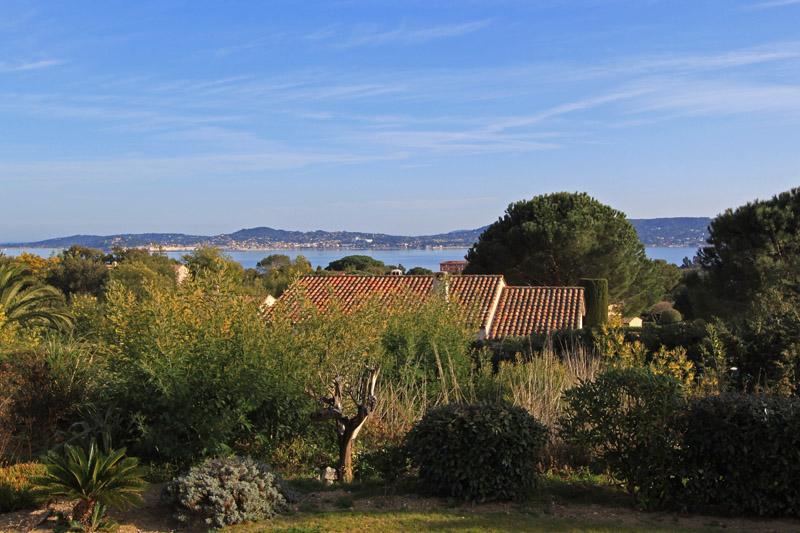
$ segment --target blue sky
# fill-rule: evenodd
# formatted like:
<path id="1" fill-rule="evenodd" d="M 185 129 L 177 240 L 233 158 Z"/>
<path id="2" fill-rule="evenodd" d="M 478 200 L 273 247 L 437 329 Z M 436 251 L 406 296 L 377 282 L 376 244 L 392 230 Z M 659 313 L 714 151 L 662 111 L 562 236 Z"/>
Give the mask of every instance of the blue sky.
<path id="1" fill-rule="evenodd" d="M 800 184 L 800 0 L 484 0 L 175 2 L 1 1 L 0 14 L 0 242 L 79 233 L 174 231 L 209 234 L 262 225 L 291 229 L 345 229 L 410 234 L 476 227 L 496 219 L 510 201 L 554 191 L 585 191 L 635 217 L 711 215 L 754 198 L 763 198 Z"/>

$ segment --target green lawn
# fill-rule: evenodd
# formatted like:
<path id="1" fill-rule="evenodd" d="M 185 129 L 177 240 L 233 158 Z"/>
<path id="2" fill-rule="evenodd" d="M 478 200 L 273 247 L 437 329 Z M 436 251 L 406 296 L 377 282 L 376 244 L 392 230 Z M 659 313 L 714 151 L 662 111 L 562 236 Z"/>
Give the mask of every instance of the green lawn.
<path id="1" fill-rule="evenodd" d="M 433 511 L 427 512 L 401 511 L 381 512 L 373 511 L 367 512 L 342 511 L 338 512 L 304 513 L 279 518 L 267 524 L 250 524 L 225 530 L 240 533 L 253 533 L 263 531 L 290 533 L 314 533 L 372 531 L 383 533 L 402 532 L 448 531 L 469 532 L 610 532 L 629 532 L 644 531 L 655 532 L 706 531 L 719 531 L 719 528 L 697 529 L 683 529 L 674 525 L 643 521 L 635 525 L 624 525 L 611 519 L 592 521 L 565 519 L 525 512 L 463 512 Z"/>
<path id="2" fill-rule="evenodd" d="M 570 476 L 547 475 L 540 491 L 524 502 L 497 504 L 471 505 L 444 499 L 427 499 L 416 495 L 418 487 L 410 486 L 394 487 L 397 499 L 387 498 L 385 487 L 377 482 L 355 483 L 343 491 L 341 486 L 325 487 L 313 480 L 295 480 L 290 483 L 302 494 L 316 493 L 318 497 L 312 501 L 302 502 L 291 514 L 280 516 L 271 521 L 237 526 L 226 530 L 237 533 L 252 533 L 266 531 L 293 533 L 376 532 L 380 533 L 441 531 L 474 532 L 647 532 L 720 531 L 727 528 L 714 519 L 707 517 L 689 518 L 667 513 L 645 513 L 635 509 L 629 496 L 610 484 L 606 478 L 583 473 Z"/>

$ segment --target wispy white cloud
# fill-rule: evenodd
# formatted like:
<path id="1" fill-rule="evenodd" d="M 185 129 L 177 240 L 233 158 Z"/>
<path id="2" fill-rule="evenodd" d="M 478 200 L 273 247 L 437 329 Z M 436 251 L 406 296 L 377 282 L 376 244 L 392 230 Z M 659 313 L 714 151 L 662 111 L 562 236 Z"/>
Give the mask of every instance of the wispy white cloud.
<path id="1" fill-rule="evenodd" d="M 596 107 L 621 101 L 633 99 L 651 90 L 646 88 L 635 88 L 591 97 L 557 105 L 534 114 L 506 118 L 492 122 L 486 127 L 487 131 L 494 132 L 534 125 L 558 116 L 575 112 L 588 110 Z"/>
<path id="2" fill-rule="evenodd" d="M 394 29 L 364 28 L 358 28 L 343 36 L 341 31 L 337 31 L 337 27 L 331 27 L 309 34 L 307 38 L 318 41 L 328 41 L 338 48 L 351 48 L 363 46 L 372 46 L 392 44 L 414 45 L 440 39 L 458 37 L 481 30 L 491 23 L 490 19 L 469 22 L 422 27 L 401 26 Z"/>
<path id="3" fill-rule="evenodd" d="M 47 60 L 8 62 L 0 61 L 0 73 L 19 72 L 43 69 L 63 64 L 63 61 L 54 59 L 45 59 Z"/>
<path id="4" fill-rule="evenodd" d="M 631 111 L 639 113 L 648 113 L 668 111 L 673 118 L 675 113 L 693 115 L 716 115 L 759 114 L 800 115 L 800 86 L 776 84 L 687 80 L 651 80 L 643 83 L 648 85 L 646 96 L 635 103 Z"/>
<path id="5" fill-rule="evenodd" d="M 777 8 L 789 6 L 794 5 L 800 5 L 800 0 L 769 0 L 767 1 L 761 2 L 746 6 L 746 9 L 755 10 L 761 10 Z"/>
<path id="6" fill-rule="evenodd" d="M 364 153 L 380 158 L 421 158 L 425 156 L 524 153 L 567 147 L 577 142 L 603 141 L 604 131 L 701 114 L 723 116 L 737 113 L 794 115 L 800 106 L 799 87 L 791 85 L 785 75 L 770 76 L 769 72 L 783 73 L 800 59 L 800 42 L 778 42 L 712 54 L 633 57 L 595 66 L 538 64 L 475 68 L 349 70 L 345 68 L 309 68 L 267 76 L 252 73 L 205 79 L 89 79 L 52 93 L 28 94 L 0 94 L 0 112 L 63 118 L 111 133 L 135 132 L 142 146 L 175 147 L 215 153 L 214 159 L 202 162 L 213 170 L 218 159 L 229 154 L 234 158 L 229 172 L 233 174 L 248 160 L 267 171 L 285 165 L 303 166 L 365 162 Z M 151 168 L 162 167 L 165 175 L 180 171 L 172 159 L 152 159 Z M 318 39 L 335 41 L 339 27 L 320 33 Z M 201 166 L 193 159 L 184 161 L 190 169 Z M 759 65 L 758 78 L 747 67 Z M 254 157 L 259 154 L 273 154 L 270 160 Z"/>
<path id="7" fill-rule="evenodd" d="M 629 57 L 588 66 L 584 65 L 560 65 L 556 67 L 541 67 L 539 74 L 541 81 L 555 83 L 575 82 L 584 80 L 617 77 L 632 78 L 630 77 L 657 74 L 697 74 L 722 70 L 743 68 L 780 62 L 792 61 L 800 59 L 800 41 L 783 41 L 709 54 L 678 54 L 637 57 Z"/>
<path id="8" fill-rule="evenodd" d="M 99 159 L 67 159 L 16 163 L 0 162 L 0 183 L 24 182 L 71 183 L 83 182 L 108 184 L 112 183 L 171 180 L 189 182 L 210 178 L 229 179 L 232 175 L 244 179 L 268 179 L 270 173 L 302 168 L 312 165 L 339 164 L 352 164 L 404 158 L 402 154 L 377 155 L 328 151 L 303 151 L 274 144 L 272 149 L 255 152 L 234 152 L 162 157 L 144 157 L 124 156 Z"/>
<path id="9" fill-rule="evenodd" d="M 416 154 L 448 154 L 471 155 L 499 153 L 520 153 L 558 149 L 560 144 L 544 140 L 536 134 L 518 135 L 490 132 L 480 129 L 429 130 L 394 129 L 385 131 L 365 132 L 353 136 L 353 140 L 374 145 L 382 145 L 397 150 L 404 150 Z"/>

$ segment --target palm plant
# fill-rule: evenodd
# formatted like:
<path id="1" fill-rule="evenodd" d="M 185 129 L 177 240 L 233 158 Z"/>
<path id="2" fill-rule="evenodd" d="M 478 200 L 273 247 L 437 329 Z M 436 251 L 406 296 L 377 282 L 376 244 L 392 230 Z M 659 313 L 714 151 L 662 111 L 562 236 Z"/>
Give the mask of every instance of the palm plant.
<path id="1" fill-rule="evenodd" d="M 85 525 L 96 521 L 98 513 L 102 515 L 106 506 L 125 507 L 141 502 L 141 493 L 146 486 L 137 458 L 125 456 L 126 449 L 102 451 L 93 441 L 87 450 L 77 446 L 65 445 L 63 454 L 52 451 L 44 457 L 46 474 L 35 479 L 41 493 L 52 498 L 63 498 L 71 500 L 78 500 L 72 511 L 72 520 Z"/>
<path id="2" fill-rule="evenodd" d="M 7 265 L 0 265 L 0 311 L 4 315 L 6 323 L 17 323 L 21 325 L 42 325 L 63 330 L 71 328 L 73 321 L 68 312 L 61 307 L 63 296 L 56 288 L 48 285 L 41 285 L 23 268 Z"/>

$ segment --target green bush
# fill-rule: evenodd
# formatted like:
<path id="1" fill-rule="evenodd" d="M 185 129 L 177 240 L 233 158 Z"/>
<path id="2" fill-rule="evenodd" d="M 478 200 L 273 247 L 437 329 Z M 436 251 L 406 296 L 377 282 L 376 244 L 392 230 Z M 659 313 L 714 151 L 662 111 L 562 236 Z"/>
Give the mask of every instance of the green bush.
<path id="1" fill-rule="evenodd" d="M 0 468 L 0 513 L 36 507 L 37 499 L 31 479 L 44 473 L 44 467 L 37 463 L 23 463 Z"/>
<path id="2" fill-rule="evenodd" d="M 45 452 L 59 441 L 59 434 L 68 428 L 78 417 L 79 412 L 92 404 L 92 397 L 102 381 L 103 362 L 92 347 L 79 342 L 68 340 L 48 339 L 35 348 L 10 352 L 0 364 L 0 461 L 12 462 L 31 459 Z"/>
<path id="3" fill-rule="evenodd" d="M 650 507 L 665 503 L 672 493 L 671 485 L 676 482 L 673 472 L 680 435 L 677 420 L 684 403 L 681 384 L 669 376 L 655 374 L 647 368 L 634 367 L 607 370 L 593 382 L 586 382 L 565 392 L 568 413 L 560 420 L 561 435 L 568 444 L 575 445 L 590 452 L 616 479 L 620 480 L 641 505 Z"/>
<path id="4" fill-rule="evenodd" d="M 662 311 L 658 316 L 658 323 L 661 325 L 667 325 L 679 323 L 683 320 L 683 316 L 678 310 L 670 308 Z"/>
<path id="5" fill-rule="evenodd" d="M 707 336 L 706 322 L 701 320 L 679 322 L 674 324 L 658 325 L 646 322 L 639 337 L 650 353 L 655 353 L 663 346 L 670 350 L 679 347 L 686 348 L 688 358 L 694 362 L 700 362 L 702 358 L 702 346 Z"/>
<path id="6" fill-rule="evenodd" d="M 297 433 L 306 419 L 310 401 L 303 393 L 300 358 L 289 359 L 289 354 L 278 346 L 286 337 L 270 336 L 255 299 L 237 293 L 235 285 L 221 273 L 184 280 L 176 289 L 165 290 L 153 285 L 146 286 L 147 298 L 138 297 L 117 282 L 111 282 L 108 292 L 103 334 L 109 346 L 109 359 L 113 374 L 108 387 L 108 404 L 123 414 L 120 425 L 130 429 L 125 439 L 137 454 L 145 458 L 188 465 L 202 458 L 228 453 L 231 449 L 266 454 Z"/>
<path id="7" fill-rule="evenodd" d="M 190 522 L 194 519 L 202 519 L 208 526 L 221 527 L 245 521 L 254 521 L 268 519 L 286 508 L 288 492 L 282 485 L 280 478 L 265 464 L 256 461 L 248 457 L 233 457 L 207 460 L 203 463 L 194 467 L 184 476 L 178 477 L 164 488 L 162 499 L 176 507 L 178 511 L 177 518 L 184 522 Z"/>
<path id="8" fill-rule="evenodd" d="M 691 507 L 717 506 L 727 511 L 752 513 L 760 515 L 800 515 L 800 399 L 796 397 L 765 396 L 738 394 L 727 394 L 720 396 L 700 399 L 692 403 L 686 416 L 686 429 L 682 449 L 682 461 L 685 486 L 681 491 L 686 506 Z"/>
<path id="9" fill-rule="evenodd" d="M 523 409 L 503 403 L 451 404 L 431 410 L 409 433 L 406 444 L 413 464 L 419 468 L 419 476 L 424 486 L 434 493 L 475 501 L 515 499 L 528 494 L 538 483 L 537 465 L 547 437 L 547 429 Z"/>

